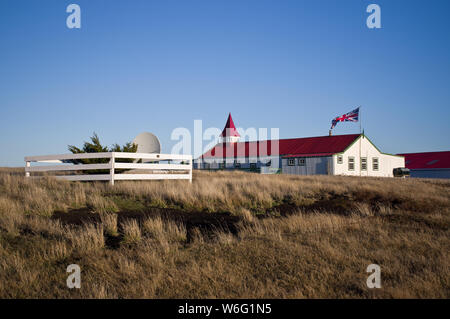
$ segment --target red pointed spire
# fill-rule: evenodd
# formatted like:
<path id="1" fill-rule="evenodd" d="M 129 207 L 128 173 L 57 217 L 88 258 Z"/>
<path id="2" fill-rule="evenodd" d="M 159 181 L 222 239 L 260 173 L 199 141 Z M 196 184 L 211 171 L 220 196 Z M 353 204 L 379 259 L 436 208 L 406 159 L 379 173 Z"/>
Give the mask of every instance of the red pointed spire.
<path id="1" fill-rule="evenodd" d="M 229 114 L 229 115 L 225 126 L 220 136 L 221 137 L 228 137 L 233 136 L 240 137 L 240 135 L 237 131 L 230 113 Z"/>

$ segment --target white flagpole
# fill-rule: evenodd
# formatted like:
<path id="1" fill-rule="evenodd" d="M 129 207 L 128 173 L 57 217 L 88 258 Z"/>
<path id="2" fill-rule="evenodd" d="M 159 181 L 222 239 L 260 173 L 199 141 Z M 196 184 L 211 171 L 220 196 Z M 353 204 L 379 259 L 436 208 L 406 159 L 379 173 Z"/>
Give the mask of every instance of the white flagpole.
<path id="1" fill-rule="evenodd" d="M 359 115 L 360 129 L 360 135 L 362 132 L 362 124 L 361 109 L 361 105 L 359 108 Z"/>

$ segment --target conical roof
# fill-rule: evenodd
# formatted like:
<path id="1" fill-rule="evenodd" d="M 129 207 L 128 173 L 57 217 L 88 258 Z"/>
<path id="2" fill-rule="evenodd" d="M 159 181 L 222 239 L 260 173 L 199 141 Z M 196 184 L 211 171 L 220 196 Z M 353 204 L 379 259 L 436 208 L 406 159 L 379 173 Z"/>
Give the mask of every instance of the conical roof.
<path id="1" fill-rule="evenodd" d="M 229 114 L 229 115 L 225 126 L 220 136 L 221 137 L 228 137 L 233 136 L 240 137 L 240 135 L 237 131 L 230 113 Z"/>

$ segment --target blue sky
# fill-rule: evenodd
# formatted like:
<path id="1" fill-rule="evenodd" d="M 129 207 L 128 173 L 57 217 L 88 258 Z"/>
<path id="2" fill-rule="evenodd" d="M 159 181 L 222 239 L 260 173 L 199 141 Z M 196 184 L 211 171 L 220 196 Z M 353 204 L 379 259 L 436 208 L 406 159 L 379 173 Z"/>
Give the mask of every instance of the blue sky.
<path id="1" fill-rule="evenodd" d="M 366 133 L 382 151 L 393 153 L 449 150 L 450 88 L 450 5 L 450 1 L 278 0 L 145 0 L 124 1 L 88 0 L 47 0 L 39 1 L 1 0 L 0 9 L 0 166 L 21 166 L 26 155 L 67 153 L 67 144 L 81 145 L 95 130 L 105 144 L 125 143 L 142 131 L 151 131 L 160 138 L 164 151 L 168 153 L 176 142 L 170 140 L 171 131 L 179 126 L 193 130 L 194 119 L 202 119 L 204 127 L 223 127 L 230 111 L 238 127 L 278 127 L 282 138 L 327 135 L 332 118 L 362 105 L 362 124 Z M 82 28 L 78 30 L 66 28 L 66 8 L 72 2 L 81 6 Z M 366 8 L 372 2 L 381 6 L 382 29 L 368 29 Z M 359 124 L 339 123 L 333 134 L 355 133 L 359 131 Z"/>

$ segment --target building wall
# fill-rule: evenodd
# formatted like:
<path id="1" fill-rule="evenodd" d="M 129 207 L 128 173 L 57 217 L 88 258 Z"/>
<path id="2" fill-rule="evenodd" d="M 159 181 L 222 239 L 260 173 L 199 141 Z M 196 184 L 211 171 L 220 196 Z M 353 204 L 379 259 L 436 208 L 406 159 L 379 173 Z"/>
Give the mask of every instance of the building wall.
<path id="1" fill-rule="evenodd" d="M 403 156 L 390 155 L 382 153 L 371 143 L 367 137 L 361 137 L 343 153 L 333 155 L 332 163 L 333 173 L 335 175 L 366 176 L 393 177 L 393 169 L 399 167 L 405 167 L 405 161 Z M 365 171 L 361 170 L 361 157 L 367 158 L 367 170 Z M 354 157 L 354 170 L 349 170 L 349 157 Z M 374 170 L 373 163 L 373 158 L 378 158 L 378 170 Z M 338 156 L 343 155 L 343 163 L 338 165 Z"/>
<path id="2" fill-rule="evenodd" d="M 300 157 L 298 158 L 290 158 L 294 160 L 294 166 L 289 166 L 289 158 L 282 158 L 282 174 L 309 175 L 325 175 L 329 173 L 328 164 L 332 157 Z M 299 165 L 299 158 L 305 159 L 305 165 L 303 166 Z"/>
<path id="3" fill-rule="evenodd" d="M 445 168 L 443 169 L 411 169 L 410 172 L 410 177 L 417 178 L 441 178 L 450 179 L 450 168 L 446 169 Z"/>
<path id="4" fill-rule="evenodd" d="M 272 169 L 276 169 L 281 167 L 281 161 L 280 157 L 276 156 L 267 156 L 259 158 L 254 157 L 248 158 L 241 157 L 239 158 L 229 158 L 225 159 L 211 158 L 203 159 L 203 161 L 197 161 L 193 164 L 195 169 L 220 169 L 218 168 L 227 169 L 239 169 L 235 167 L 235 160 L 240 164 L 239 168 L 247 170 L 251 168 L 252 164 L 256 164 L 256 169 L 263 167 L 267 167 Z M 221 168 L 221 163 L 223 165 Z"/>

